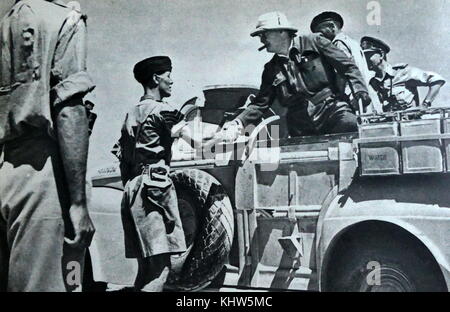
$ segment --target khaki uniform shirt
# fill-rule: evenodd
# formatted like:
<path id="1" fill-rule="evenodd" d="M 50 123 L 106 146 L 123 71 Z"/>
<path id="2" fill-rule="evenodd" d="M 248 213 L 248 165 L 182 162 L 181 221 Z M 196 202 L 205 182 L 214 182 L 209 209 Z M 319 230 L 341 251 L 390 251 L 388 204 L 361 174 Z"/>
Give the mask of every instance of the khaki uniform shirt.
<path id="1" fill-rule="evenodd" d="M 381 112 L 382 110 L 381 104 L 376 93 L 370 85 L 370 80 L 375 74 L 369 70 L 365 56 L 358 42 L 351 38 L 343 32 L 341 32 L 334 38 L 333 43 L 340 49 L 349 57 L 353 59 L 356 65 L 360 71 L 368 88 L 369 95 L 371 98 L 373 106 L 377 111 Z M 351 90 L 346 90 L 345 93 L 350 96 Z"/>
<path id="2" fill-rule="evenodd" d="M 176 192 L 175 188 L 169 176 L 169 169 L 173 139 L 171 133 L 172 127 L 182 119 L 182 114 L 168 103 L 154 100 L 149 96 L 144 96 L 138 104 L 134 106 L 126 116 L 122 129 L 122 134 L 119 143 L 121 150 L 121 174 L 125 187 L 121 211 L 125 237 L 126 256 L 130 258 L 143 258 L 166 253 L 180 253 L 186 250 L 185 238 L 179 213 Z M 153 175 L 152 170 L 158 171 Z M 148 167 L 153 169 L 144 169 Z"/>
<path id="3" fill-rule="evenodd" d="M 0 144 L 39 129 L 54 136 L 54 123 L 52 116 L 57 106 L 76 95 L 82 96 L 93 89 L 94 85 L 86 70 L 86 17 L 79 12 L 68 8 L 60 1 L 24 0 L 18 2 L 3 19 L 0 26 Z"/>
<path id="4" fill-rule="evenodd" d="M 182 120 L 182 114 L 167 102 L 157 101 L 148 96 L 144 96 L 138 104 L 133 107 L 127 114 L 122 129 L 122 134 L 119 143 L 121 151 L 121 170 L 124 183 L 134 177 L 140 174 L 144 165 L 160 163 L 160 164 L 169 166 L 171 158 L 171 149 L 173 142 L 171 131 L 173 126 Z"/>
<path id="5" fill-rule="evenodd" d="M 437 82 L 445 82 L 444 78 L 438 74 L 430 71 L 425 71 L 407 64 L 398 64 L 393 66 L 388 63 L 384 77 L 373 77 L 370 83 L 377 92 L 381 102 L 386 105 L 390 98 L 395 100 L 398 106 L 404 109 L 410 107 L 419 105 L 419 96 L 417 88 L 420 86 L 430 86 Z"/>

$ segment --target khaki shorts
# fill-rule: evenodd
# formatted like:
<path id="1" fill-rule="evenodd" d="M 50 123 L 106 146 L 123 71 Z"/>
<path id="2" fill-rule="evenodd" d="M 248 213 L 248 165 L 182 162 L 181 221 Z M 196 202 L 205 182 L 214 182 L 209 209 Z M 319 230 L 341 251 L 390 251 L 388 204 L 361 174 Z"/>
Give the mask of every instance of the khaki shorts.
<path id="1" fill-rule="evenodd" d="M 124 230 L 126 255 L 127 258 L 144 258 L 161 254 L 168 254 L 181 253 L 186 251 L 186 246 L 184 233 L 179 212 L 176 192 L 173 184 L 167 175 L 164 182 L 162 179 L 154 180 L 144 175 L 140 175 L 128 182 L 125 187 L 122 203 L 122 221 Z"/>

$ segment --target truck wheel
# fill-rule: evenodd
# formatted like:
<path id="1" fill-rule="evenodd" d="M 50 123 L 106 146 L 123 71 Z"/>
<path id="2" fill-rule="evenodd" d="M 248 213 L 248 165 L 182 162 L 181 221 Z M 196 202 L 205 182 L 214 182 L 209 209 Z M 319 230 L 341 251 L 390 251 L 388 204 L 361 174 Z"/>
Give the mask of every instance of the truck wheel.
<path id="1" fill-rule="evenodd" d="M 233 212 L 231 203 L 224 189 L 216 179 L 204 171 L 193 169 L 179 170 L 172 173 L 171 177 L 177 192 L 180 214 L 188 248 L 186 252 L 178 256 L 172 256 L 172 270 L 167 283 L 167 289 L 182 291 L 192 291 L 201 289 L 209 285 L 221 271 L 228 258 L 232 243 L 234 227 Z"/>
<path id="2" fill-rule="evenodd" d="M 336 261 L 331 260 L 329 266 L 333 266 L 330 271 L 330 276 L 325 290 L 334 291 L 369 292 L 425 292 L 446 291 L 446 286 L 439 268 L 428 251 L 416 246 L 414 243 L 406 241 L 401 244 L 395 243 L 387 238 L 372 242 L 345 244 L 345 250 L 338 252 Z"/>

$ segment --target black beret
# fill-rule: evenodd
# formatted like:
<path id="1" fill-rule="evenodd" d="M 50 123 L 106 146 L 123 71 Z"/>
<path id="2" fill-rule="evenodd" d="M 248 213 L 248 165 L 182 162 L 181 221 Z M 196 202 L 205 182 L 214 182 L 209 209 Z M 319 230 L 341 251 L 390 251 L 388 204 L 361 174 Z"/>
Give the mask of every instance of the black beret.
<path id="1" fill-rule="evenodd" d="M 344 20 L 343 20 L 342 16 L 335 12 L 328 11 L 324 12 L 323 12 L 318 15 L 314 17 L 311 23 L 310 28 L 312 32 L 316 32 L 315 30 L 317 26 L 321 23 L 325 21 L 332 20 L 340 24 L 340 28 L 342 28 L 344 24 Z"/>
<path id="2" fill-rule="evenodd" d="M 170 58 L 167 56 L 155 56 L 143 60 L 137 63 L 134 67 L 133 71 L 135 79 L 140 83 L 146 83 L 152 78 L 154 73 L 170 71 L 172 70 L 172 66 Z"/>
<path id="3" fill-rule="evenodd" d="M 390 52 L 390 48 L 386 43 L 379 39 L 367 36 L 365 36 L 361 38 L 361 42 L 360 43 L 362 48 L 365 49 L 375 48 L 380 49 L 386 54 L 387 54 Z"/>

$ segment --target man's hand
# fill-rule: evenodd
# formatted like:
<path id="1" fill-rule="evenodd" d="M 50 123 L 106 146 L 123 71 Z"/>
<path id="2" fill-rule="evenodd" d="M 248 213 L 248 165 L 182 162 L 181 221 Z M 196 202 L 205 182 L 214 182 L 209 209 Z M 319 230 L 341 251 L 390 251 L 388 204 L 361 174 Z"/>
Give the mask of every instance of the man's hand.
<path id="1" fill-rule="evenodd" d="M 424 100 L 422 104 L 422 108 L 425 109 L 427 109 L 431 107 L 432 105 L 431 101 L 425 100 Z"/>
<path id="2" fill-rule="evenodd" d="M 241 134 L 243 129 L 242 125 L 238 120 L 234 120 L 224 124 L 221 131 L 221 135 L 223 139 L 226 143 L 231 143 L 235 141 Z"/>
<path id="3" fill-rule="evenodd" d="M 246 108 L 251 104 L 253 103 L 256 97 L 254 94 L 250 94 L 246 100 L 246 101 L 243 107 Z"/>
<path id="4" fill-rule="evenodd" d="M 364 91 L 360 91 L 356 93 L 355 96 L 356 101 L 362 100 L 363 107 L 366 107 L 372 103 L 371 99 L 368 93 Z"/>
<path id="5" fill-rule="evenodd" d="M 73 204 L 70 208 L 69 212 L 71 221 L 74 229 L 75 238 L 72 240 L 65 238 L 65 242 L 73 248 L 82 249 L 89 247 L 91 243 L 95 230 L 94 226 L 88 213 L 87 207 L 82 205 L 77 205 Z"/>
<path id="6" fill-rule="evenodd" d="M 371 99 L 368 93 L 364 91 L 360 91 L 356 93 L 353 100 L 351 101 L 351 105 L 355 111 L 359 111 L 360 114 L 362 114 L 366 112 L 366 108 L 372 103 Z M 361 108 L 359 104 L 361 100 L 362 104 L 362 106 Z"/>

